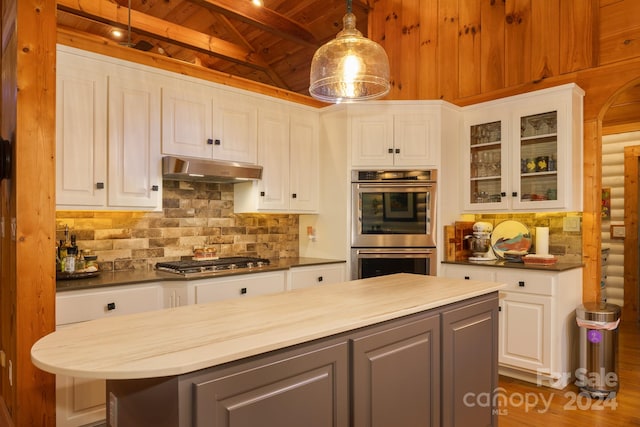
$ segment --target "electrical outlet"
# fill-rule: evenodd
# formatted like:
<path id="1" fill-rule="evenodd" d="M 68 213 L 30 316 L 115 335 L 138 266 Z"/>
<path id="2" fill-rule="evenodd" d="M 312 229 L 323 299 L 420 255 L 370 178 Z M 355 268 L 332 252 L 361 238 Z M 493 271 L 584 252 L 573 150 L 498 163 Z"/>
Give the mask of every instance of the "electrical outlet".
<path id="1" fill-rule="evenodd" d="M 563 231 L 568 232 L 580 232 L 581 230 L 581 217 L 576 217 L 568 216 L 563 218 Z"/>

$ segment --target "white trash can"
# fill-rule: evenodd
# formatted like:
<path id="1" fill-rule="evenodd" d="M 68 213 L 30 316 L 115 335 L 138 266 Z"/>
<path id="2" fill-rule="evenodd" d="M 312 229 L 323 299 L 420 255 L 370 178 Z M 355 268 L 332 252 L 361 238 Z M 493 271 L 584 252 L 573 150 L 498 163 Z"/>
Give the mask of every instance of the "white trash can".
<path id="1" fill-rule="evenodd" d="M 594 302 L 581 305 L 576 309 L 576 321 L 580 328 L 579 335 L 580 355 L 579 368 L 576 372 L 576 385 L 583 391 L 596 398 L 614 397 L 619 387 L 619 380 L 617 372 L 618 356 L 618 328 L 620 320 L 621 308 L 617 305 L 604 302 Z"/>

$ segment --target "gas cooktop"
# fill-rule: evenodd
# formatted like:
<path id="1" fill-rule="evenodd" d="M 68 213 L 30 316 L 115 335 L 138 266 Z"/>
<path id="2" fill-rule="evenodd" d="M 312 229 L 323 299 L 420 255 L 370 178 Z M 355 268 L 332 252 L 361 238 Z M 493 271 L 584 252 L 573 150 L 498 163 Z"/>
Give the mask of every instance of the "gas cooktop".
<path id="1" fill-rule="evenodd" d="M 156 263 L 156 269 L 160 271 L 170 272 L 187 276 L 202 273 L 206 273 L 225 270 L 231 270 L 249 268 L 263 267 L 269 265 L 270 261 L 268 259 L 256 257 L 244 257 L 237 256 L 233 257 L 226 257 L 210 260 L 187 260 Z"/>

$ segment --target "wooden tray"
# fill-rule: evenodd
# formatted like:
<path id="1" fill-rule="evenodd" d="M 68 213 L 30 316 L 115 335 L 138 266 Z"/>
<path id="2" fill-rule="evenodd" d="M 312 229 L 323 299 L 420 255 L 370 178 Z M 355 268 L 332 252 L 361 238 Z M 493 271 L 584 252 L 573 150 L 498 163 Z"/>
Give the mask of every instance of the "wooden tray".
<path id="1" fill-rule="evenodd" d="M 558 260 L 557 257 L 550 258 L 542 257 L 530 257 L 524 256 L 526 257 L 522 257 L 522 259 L 525 264 L 538 265 L 551 265 L 556 264 Z"/>
<path id="2" fill-rule="evenodd" d="M 56 280 L 70 280 L 90 278 L 98 276 L 100 273 L 99 269 L 98 271 L 88 272 L 72 272 L 74 273 L 66 272 L 56 272 Z"/>

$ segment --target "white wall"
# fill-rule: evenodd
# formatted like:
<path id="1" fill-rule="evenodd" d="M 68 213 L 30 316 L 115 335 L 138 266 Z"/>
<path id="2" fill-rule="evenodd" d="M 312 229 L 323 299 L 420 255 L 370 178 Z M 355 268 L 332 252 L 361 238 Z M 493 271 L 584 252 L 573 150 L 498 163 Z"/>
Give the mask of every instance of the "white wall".
<path id="1" fill-rule="evenodd" d="M 348 221 L 350 209 L 348 205 L 350 198 L 350 182 L 348 162 L 350 158 L 348 154 L 347 114 L 344 107 L 337 106 L 327 108 L 321 113 L 320 150 L 320 178 L 319 215 L 300 215 L 299 221 L 300 227 L 300 248 L 299 253 L 301 257 L 314 257 L 345 260 L 349 260 L 349 230 Z M 307 229 L 310 225 L 315 231 L 315 240 L 307 239 Z"/>

